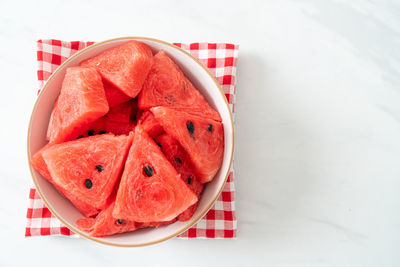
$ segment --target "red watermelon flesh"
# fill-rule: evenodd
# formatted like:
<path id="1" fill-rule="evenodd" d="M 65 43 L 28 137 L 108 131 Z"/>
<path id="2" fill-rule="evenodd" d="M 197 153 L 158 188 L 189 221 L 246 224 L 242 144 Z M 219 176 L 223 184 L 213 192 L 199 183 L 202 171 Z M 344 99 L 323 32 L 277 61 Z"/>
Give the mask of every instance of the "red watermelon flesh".
<path id="1" fill-rule="evenodd" d="M 111 134 L 100 135 L 92 136 L 51 146 L 42 152 L 43 158 L 46 164 L 54 184 L 66 191 L 71 195 L 93 206 L 98 209 L 104 209 L 113 190 L 114 186 L 118 181 L 122 171 L 124 162 L 133 137 L 123 135 L 119 136 L 115 136 Z"/>
<path id="2" fill-rule="evenodd" d="M 204 118 L 184 112 L 179 111 L 164 107 L 156 107 L 151 109 L 155 117 L 163 127 L 166 133 L 167 133 L 179 141 L 179 142 L 188 154 L 195 168 L 197 176 L 200 182 L 205 183 L 211 181 L 221 166 L 224 152 L 224 135 L 222 123 L 209 119 Z"/>
<path id="3" fill-rule="evenodd" d="M 86 60 L 81 63 L 81 66 L 95 67 L 100 73 L 102 77 L 127 95 L 133 98 L 133 97 L 137 96 L 141 89 L 145 79 L 153 63 L 153 57 L 152 52 L 149 46 L 141 42 L 132 40 L 117 47 L 109 49 L 95 57 Z"/>
<path id="4" fill-rule="evenodd" d="M 49 131 L 50 125 L 54 125 L 55 122 L 53 121 L 56 119 L 54 119 L 56 115 L 54 114 L 56 114 L 55 110 L 57 109 L 57 105 L 59 97 L 60 96 L 58 96 L 53 106 L 51 114 L 49 121 L 48 129 L 46 135 L 46 140 L 48 140 L 49 141 L 51 137 L 52 132 L 50 130 Z"/>
<path id="5" fill-rule="evenodd" d="M 151 111 L 144 111 L 142 114 L 142 115 L 138 121 L 138 124 L 140 124 L 148 135 L 153 138 L 163 133 L 163 129 L 162 127 L 155 118 Z"/>
<path id="6" fill-rule="evenodd" d="M 47 144 L 47 145 L 33 155 L 31 162 L 32 167 L 36 169 L 41 175 L 55 186 L 57 190 L 73 204 L 84 216 L 88 217 L 96 215 L 100 211 L 93 206 L 82 201 L 78 198 L 71 194 L 69 194 L 69 191 L 63 189 L 55 184 L 49 172 L 46 164 L 43 158 L 42 153 L 44 151 L 52 145 Z"/>
<path id="7" fill-rule="evenodd" d="M 160 149 L 155 143 L 147 134 L 139 124 L 135 129 L 134 138 L 125 166 L 117 196 L 115 206 L 113 212 L 113 216 L 121 219 L 142 222 L 155 222 L 168 221 L 173 219 L 197 201 L 197 197 L 187 186 L 181 179 L 180 176 L 162 153 Z"/>
<path id="8" fill-rule="evenodd" d="M 139 102 L 138 104 L 140 109 L 147 109 L 158 106 L 164 106 L 171 107 L 204 117 L 213 119 L 221 122 L 221 118 L 218 113 L 207 102 L 201 94 L 184 75 L 177 65 L 173 61 L 162 49 L 154 57 L 154 63 L 147 77 L 139 96 Z"/>
<path id="9" fill-rule="evenodd" d="M 112 133 L 116 135 L 127 135 L 132 131 L 133 131 L 136 125 L 136 124 L 132 122 L 126 123 L 121 123 L 109 121 L 106 121 L 105 126 L 105 131 L 109 133 Z"/>
<path id="10" fill-rule="evenodd" d="M 132 98 L 128 96 L 119 89 L 115 87 L 105 80 L 103 78 L 103 84 L 106 97 L 109 107 L 112 107 L 125 102 L 129 101 Z"/>
<path id="11" fill-rule="evenodd" d="M 51 146 L 50 144 L 46 144 L 46 145 L 33 155 L 31 159 L 31 163 L 32 167 L 36 170 L 45 178 L 49 181 L 52 181 L 52 179 L 49 172 L 46 164 L 43 158 L 42 153 L 45 150 Z"/>
<path id="12" fill-rule="evenodd" d="M 110 108 L 110 111 L 104 116 L 94 122 L 88 127 L 88 131 L 81 135 L 80 137 L 84 137 L 98 134 L 111 133 L 118 135 L 124 134 L 127 135 L 134 129 L 135 123 L 130 121 L 132 114 L 132 110 L 134 107 L 134 102 L 129 101 Z"/>
<path id="13" fill-rule="evenodd" d="M 81 136 L 80 137 L 92 136 L 93 135 L 98 134 L 102 134 L 106 133 L 105 129 L 106 125 L 106 117 L 102 117 L 100 118 L 94 122 L 88 127 L 88 131 Z"/>
<path id="14" fill-rule="evenodd" d="M 73 67 L 67 69 L 60 94 L 51 115 L 47 135 L 51 144 L 58 143 L 74 139 L 87 129 L 87 126 L 107 113 L 109 108 L 106 99 L 102 82 L 100 76 L 94 68 Z"/>
<path id="15" fill-rule="evenodd" d="M 120 104 L 110 108 L 109 112 L 105 115 L 107 119 L 107 121 L 117 122 L 124 123 L 129 123 L 131 115 L 132 107 L 133 109 L 132 103 L 128 102 L 126 102 L 121 104 Z"/>
<path id="16" fill-rule="evenodd" d="M 79 229 L 83 231 L 88 232 L 90 236 L 97 237 L 102 237 L 125 232 L 133 231 L 137 229 L 142 225 L 139 223 L 132 221 L 121 220 L 112 216 L 112 212 L 114 207 L 114 202 L 104 210 L 99 213 L 96 218 L 86 218 L 77 220 L 77 225 Z"/>
<path id="17" fill-rule="evenodd" d="M 181 177 L 185 183 L 187 183 L 189 187 L 196 195 L 199 199 L 203 188 L 204 184 L 199 181 L 196 176 L 190 159 L 186 152 L 177 140 L 167 134 L 162 134 L 155 139 L 157 143 L 161 144 L 161 149 L 167 158 L 170 162 L 181 175 Z M 197 207 L 197 203 L 195 203 L 182 213 L 178 216 L 178 220 L 182 221 L 186 221 L 190 219 L 193 215 Z"/>
<path id="18" fill-rule="evenodd" d="M 106 208 L 106 209 L 102 211 L 94 218 L 86 218 L 77 220 L 76 224 L 80 230 L 87 232 L 90 236 L 97 237 L 103 237 L 115 234 L 133 231 L 139 228 L 146 228 L 151 227 L 155 228 L 166 225 L 170 224 L 176 221 L 176 217 L 172 220 L 164 222 L 156 222 L 140 223 L 132 221 L 123 220 L 113 217 L 112 212 L 114 207 L 115 201 Z"/>

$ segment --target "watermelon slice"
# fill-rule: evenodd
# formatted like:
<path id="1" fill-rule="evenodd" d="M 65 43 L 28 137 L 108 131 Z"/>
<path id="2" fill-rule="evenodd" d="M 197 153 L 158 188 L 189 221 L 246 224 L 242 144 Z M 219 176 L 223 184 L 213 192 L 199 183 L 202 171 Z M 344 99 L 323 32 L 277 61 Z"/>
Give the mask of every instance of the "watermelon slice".
<path id="1" fill-rule="evenodd" d="M 106 117 L 102 117 L 100 118 L 94 122 L 88 127 L 88 131 L 77 137 L 80 138 L 90 136 L 98 134 L 103 134 L 107 132 L 105 131 L 106 125 Z"/>
<path id="2" fill-rule="evenodd" d="M 109 112 L 105 115 L 107 117 L 107 121 L 117 122 L 124 123 L 129 123 L 133 106 L 132 103 L 128 102 L 126 102 L 121 104 L 120 104 L 110 108 Z"/>
<path id="3" fill-rule="evenodd" d="M 79 136 L 82 132 L 86 130 L 88 125 L 107 113 L 109 108 L 107 103 L 101 78 L 95 69 L 91 68 L 75 67 L 67 69 L 60 94 L 56 102 L 56 104 L 52 112 L 47 134 L 49 141 L 52 144 L 72 140 Z"/>
<path id="4" fill-rule="evenodd" d="M 101 211 L 96 218 L 89 218 L 79 219 L 76 223 L 79 229 L 83 231 L 88 232 L 90 236 L 97 237 L 101 237 L 108 236 L 113 234 L 122 233 L 126 232 L 133 231 L 141 227 L 141 223 L 137 223 L 132 221 L 121 220 L 112 216 L 112 212 L 114 207 L 114 202 L 105 209 L 106 210 Z"/>
<path id="5" fill-rule="evenodd" d="M 162 49 L 154 57 L 154 63 L 143 86 L 143 88 L 139 96 L 139 102 L 138 104 L 140 109 L 147 109 L 158 106 L 164 106 L 171 107 L 204 117 L 213 119 L 217 121 L 221 121 L 221 117 L 219 116 L 218 112 L 211 108 L 207 102 L 201 94 L 184 75 L 177 65 L 173 61 Z"/>
<path id="6" fill-rule="evenodd" d="M 107 120 L 105 124 L 105 131 L 109 133 L 112 133 L 116 135 L 127 135 L 132 131 L 133 131 L 136 125 L 136 124 L 132 122 L 126 123 L 122 123 L 109 121 Z"/>
<path id="7" fill-rule="evenodd" d="M 142 115 L 138 121 L 138 124 L 140 124 L 148 135 L 153 138 L 163 133 L 163 129 L 162 127 L 155 118 L 151 111 L 144 111 L 142 114 Z"/>
<path id="8" fill-rule="evenodd" d="M 150 137 L 146 133 L 140 125 L 135 128 L 134 138 L 125 166 L 117 196 L 113 212 L 113 216 L 120 219 L 141 222 L 168 221 L 173 219 L 197 201 L 197 197 L 187 186 L 181 179 L 180 176 L 162 153 L 160 149 Z"/>
<path id="9" fill-rule="evenodd" d="M 124 103 L 123 103 L 110 108 L 109 112 L 104 116 L 100 118 L 94 122 L 88 127 L 88 131 L 82 134 L 79 138 L 90 136 L 98 134 L 111 133 L 118 135 L 124 134 L 127 135 L 133 130 L 136 124 L 130 121 L 132 114 L 134 106 L 134 101 L 129 101 Z"/>
<path id="10" fill-rule="evenodd" d="M 50 126 L 54 125 L 55 123 L 56 110 L 58 110 L 58 108 L 57 108 L 59 96 L 58 96 L 53 106 L 49 121 L 48 127 L 46 135 L 46 140 L 50 140 L 52 132 L 50 130 Z"/>
<path id="11" fill-rule="evenodd" d="M 164 222 L 156 222 L 140 223 L 132 221 L 123 220 L 113 217 L 112 214 L 115 202 L 112 202 L 106 209 L 102 211 L 94 218 L 89 218 L 79 219 L 76 223 L 79 229 L 83 231 L 88 232 L 90 236 L 97 237 L 103 237 L 115 234 L 133 231 L 139 228 L 146 228 L 151 227 L 155 228 L 166 225 L 170 224 L 176 221 L 176 218 L 172 220 Z"/>
<path id="12" fill-rule="evenodd" d="M 52 181 L 52 179 L 42 155 L 42 152 L 51 146 L 50 144 L 47 144 L 43 147 L 37 152 L 32 156 L 31 163 L 32 167 L 38 171 L 43 177 L 50 181 Z"/>
<path id="13" fill-rule="evenodd" d="M 74 195 L 69 193 L 69 191 L 65 190 L 61 187 L 54 184 L 53 178 L 51 176 L 42 155 L 43 151 L 44 151 L 52 145 L 47 144 L 47 145 L 33 155 L 31 162 L 32 167 L 36 169 L 41 175 L 55 186 L 57 190 L 73 204 L 84 216 L 89 217 L 94 216 L 100 211 L 88 203 L 86 203 L 79 198 Z"/>
<path id="14" fill-rule="evenodd" d="M 133 40 L 114 48 L 109 49 L 97 56 L 86 60 L 81 63 L 81 66 L 87 66 L 96 68 L 100 73 L 103 78 L 132 98 L 138 95 L 142 87 L 144 81 L 153 63 L 153 57 L 152 52 L 149 46 L 141 42 L 135 41 Z"/>
<path id="15" fill-rule="evenodd" d="M 98 209 L 102 209 L 106 208 L 108 200 L 113 190 L 114 186 L 118 181 L 122 171 L 124 162 L 133 137 L 123 135 L 119 136 L 115 136 L 111 134 L 104 134 L 84 138 L 51 146 L 42 151 L 42 155 L 52 179 L 53 184 L 61 188 L 69 194 L 82 201 L 89 204 Z"/>
<path id="16" fill-rule="evenodd" d="M 196 195 L 199 199 L 204 186 L 204 183 L 199 182 L 197 177 L 194 172 L 194 168 L 193 167 L 190 159 L 186 152 L 176 139 L 167 134 L 163 134 L 155 138 L 156 142 L 161 145 L 161 149 L 168 159 L 178 172 L 185 183 L 187 183 L 190 188 Z M 182 213 L 178 216 L 178 220 L 182 221 L 186 221 L 190 219 L 193 215 L 197 207 L 197 203 L 195 203 Z"/>
<path id="17" fill-rule="evenodd" d="M 164 107 L 156 107 L 151 109 L 155 117 L 163 127 L 166 133 L 178 140 L 189 156 L 196 170 L 197 176 L 200 182 L 205 183 L 211 181 L 221 166 L 224 152 L 224 136 L 222 123 L 209 119 L 204 118 L 194 115 Z"/>
<path id="18" fill-rule="evenodd" d="M 111 133 L 115 135 L 129 135 L 130 132 L 133 131 L 136 125 L 134 122 L 124 123 L 118 122 L 108 121 L 106 117 L 102 117 L 94 122 L 93 124 L 89 126 L 89 130 L 76 138 L 79 139 L 85 137 L 90 136 L 108 133 Z"/>
<path id="19" fill-rule="evenodd" d="M 106 97 L 109 107 L 112 107 L 125 102 L 129 101 L 132 98 L 128 96 L 119 89 L 115 87 L 105 80 L 103 78 L 103 84 Z"/>

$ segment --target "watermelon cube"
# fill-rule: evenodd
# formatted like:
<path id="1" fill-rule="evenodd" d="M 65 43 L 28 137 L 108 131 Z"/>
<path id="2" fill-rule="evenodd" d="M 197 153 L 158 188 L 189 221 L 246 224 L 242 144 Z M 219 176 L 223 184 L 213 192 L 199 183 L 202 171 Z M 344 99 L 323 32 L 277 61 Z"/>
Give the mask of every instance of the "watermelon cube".
<path id="1" fill-rule="evenodd" d="M 124 123 L 129 123 L 133 106 L 131 102 L 127 102 L 120 104 L 110 108 L 109 112 L 105 115 L 107 117 L 107 121 L 117 122 Z"/>
<path id="2" fill-rule="evenodd" d="M 153 138 L 163 133 L 163 131 L 164 131 L 162 127 L 155 118 L 151 111 L 144 111 L 141 116 L 139 120 L 138 119 L 138 124 L 140 124 L 148 135 Z"/>
<path id="3" fill-rule="evenodd" d="M 106 97 L 108 104 L 110 108 L 119 104 L 129 101 L 131 98 L 119 89 L 114 86 L 108 82 L 104 79 L 103 80 L 103 84 Z"/>

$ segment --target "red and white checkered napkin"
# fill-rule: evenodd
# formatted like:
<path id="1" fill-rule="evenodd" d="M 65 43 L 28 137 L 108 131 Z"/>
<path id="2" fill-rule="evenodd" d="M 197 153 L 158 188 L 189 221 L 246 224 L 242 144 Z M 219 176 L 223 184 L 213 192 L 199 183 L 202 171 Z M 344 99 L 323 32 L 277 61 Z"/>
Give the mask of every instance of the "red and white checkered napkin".
<path id="1" fill-rule="evenodd" d="M 193 43 L 189 44 L 175 43 L 176 46 L 180 47 L 194 56 L 199 59 L 201 63 L 205 65 L 221 84 L 232 111 L 234 111 L 235 95 L 235 79 L 238 54 L 238 45 L 219 43 Z M 205 216 L 194 226 L 182 234 L 177 238 L 236 238 L 236 233 L 237 223 L 235 213 L 233 167 L 221 195 L 215 204 Z M 56 40 L 40 40 L 37 42 L 38 48 L 37 52 L 39 88 L 42 88 L 43 84 L 62 62 L 78 51 L 94 43 L 77 41 L 71 42 Z M 49 211 L 34 188 L 30 188 L 29 205 L 27 213 L 27 223 L 25 236 L 39 236 L 54 235 L 77 236 L 66 227 L 60 223 L 56 217 Z"/>

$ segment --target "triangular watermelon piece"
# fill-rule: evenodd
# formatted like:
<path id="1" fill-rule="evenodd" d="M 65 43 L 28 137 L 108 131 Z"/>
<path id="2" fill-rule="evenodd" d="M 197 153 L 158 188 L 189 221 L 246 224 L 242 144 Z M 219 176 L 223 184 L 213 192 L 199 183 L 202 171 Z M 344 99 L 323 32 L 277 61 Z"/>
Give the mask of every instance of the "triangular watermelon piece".
<path id="1" fill-rule="evenodd" d="M 125 232 L 133 231 L 140 228 L 141 224 L 133 221 L 121 220 L 112 216 L 112 212 L 114 207 L 114 202 L 104 210 L 99 213 L 96 218 L 89 218 L 79 219 L 76 223 L 79 229 L 83 231 L 88 232 L 90 236 L 97 237 L 102 237 Z"/>
<path id="2" fill-rule="evenodd" d="M 104 209 L 107 205 L 108 200 L 121 174 L 125 160 L 128 151 L 133 137 L 123 135 L 119 136 L 115 136 L 111 134 L 104 134 L 84 138 L 51 146 L 42 152 L 42 155 L 54 184 L 74 196 L 98 209 Z"/>
<path id="3" fill-rule="evenodd" d="M 187 186 L 181 179 L 180 176 L 162 153 L 160 149 L 150 137 L 146 133 L 140 125 L 135 128 L 134 139 L 128 155 L 117 196 L 113 214 L 115 218 L 140 222 L 168 221 L 173 219 L 197 201 L 197 197 Z"/>
<path id="4" fill-rule="evenodd" d="M 200 182 L 205 183 L 211 181 L 221 166 L 224 152 L 224 135 L 222 123 L 216 121 L 211 119 L 207 119 L 184 112 L 179 111 L 164 107 L 156 107 L 151 109 L 155 117 L 163 127 L 164 131 L 179 141 L 179 142 L 188 154 L 196 170 L 197 178 L 198 176 Z"/>
<path id="5" fill-rule="evenodd" d="M 115 87 L 105 80 L 103 78 L 103 84 L 106 97 L 108 104 L 110 108 L 112 107 L 128 101 L 132 98 L 130 97 L 124 93 L 119 89 Z"/>
<path id="6" fill-rule="evenodd" d="M 163 134 L 155 138 L 155 140 L 161 147 L 162 151 L 166 157 L 178 172 L 183 180 L 196 195 L 199 199 L 203 188 L 204 184 L 199 181 L 195 173 L 190 159 L 186 152 L 177 140 L 167 134 Z M 182 213 L 178 216 L 178 220 L 182 221 L 186 221 L 190 219 L 193 215 L 197 207 L 197 203 L 195 203 Z"/>
<path id="7" fill-rule="evenodd" d="M 172 220 L 164 222 L 156 222 L 140 223 L 132 221 L 124 220 L 119 219 L 112 216 L 112 212 L 114 207 L 115 202 L 112 202 L 106 209 L 102 211 L 94 218 L 89 218 L 79 219 L 76 223 L 79 229 L 83 231 L 88 232 L 90 236 L 97 237 L 103 237 L 119 233 L 130 232 L 135 230 L 139 228 L 146 228 L 151 227 L 155 228 L 166 225 L 170 224 L 176 221 L 176 217 Z"/>
<path id="8" fill-rule="evenodd" d="M 144 111 L 138 121 L 138 124 L 140 124 L 148 135 L 153 138 L 163 133 L 163 131 L 164 131 L 162 127 L 159 123 L 155 118 L 152 112 L 148 111 Z"/>
<path id="9" fill-rule="evenodd" d="M 153 63 L 153 57 L 152 52 L 149 46 L 139 41 L 132 40 L 114 48 L 109 49 L 95 57 L 86 60 L 81 63 L 81 66 L 87 66 L 96 68 L 100 73 L 102 77 L 127 95 L 133 98 L 133 97 L 137 96 L 141 89 L 144 81 Z"/>
<path id="10" fill-rule="evenodd" d="M 63 82 L 61 91 L 51 115 L 47 135 L 51 144 L 60 143 L 65 141 L 72 140 L 79 136 L 86 128 L 90 124 L 107 113 L 109 108 L 105 95 L 103 85 L 100 76 L 94 68 L 73 67 L 67 69 L 65 77 Z"/>
<path id="11" fill-rule="evenodd" d="M 98 209 L 87 203 L 86 203 L 79 198 L 74 195 L 70 194 L 68 190 L 65 190 L 59 186 L 55 184 L 49 172 L 46 164 L 42 156 L 42 152 L 48 149 L 51 145 L 47 144 L 47 145 L 33 155 L 31 162 L 32 167 L 36 169 L 41 175 L 55 186 L 57 190 L 73 204 L 84 216 L 89 217 L 96 215 L 99 211 Z"/>
<path id="12" fill-rule="evenodd" d="M 177 65 L 173 61 L 162 49 L 154 57 L 154 63 L 148 75 L 141 92 L 140 92 L 138 105 L 140 109 L 147 109 L 158 106 L 164 106 L 171 107 L 204 117 L 213 119 L 221 122 L 221 118 L 218 113 L 207 102 L 201 94 L 184 75 Z"/>

